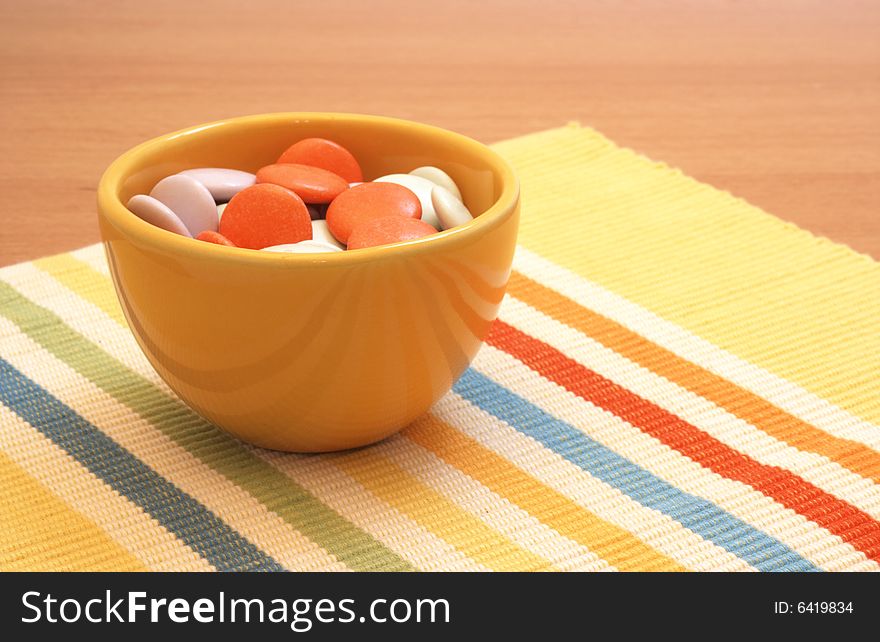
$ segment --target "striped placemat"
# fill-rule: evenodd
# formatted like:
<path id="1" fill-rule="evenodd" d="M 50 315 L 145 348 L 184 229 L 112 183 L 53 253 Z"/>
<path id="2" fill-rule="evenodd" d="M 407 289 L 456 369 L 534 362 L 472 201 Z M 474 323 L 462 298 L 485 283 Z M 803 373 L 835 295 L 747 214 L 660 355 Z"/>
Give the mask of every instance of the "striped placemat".
<path id="1" fill-rule="evenodd" d="M 591 130 L 572 125 L 495 145 L 518 169 L 524 194 L 520 245 L 501 317 L 472 367 L 428 415 L 391 440 L 356 452 L 315 456 L 290 455 L 252 448 L 220 433 L 177 401 L 141 355 L 118 308 L 100 245 L 2 269 L 0 280 L 0 569 L 47 570 L 770 570 L 879 570 L 880 546 L 880 266 L 868 258 L 811 235 L 663 165 L 617 147 Z"/>

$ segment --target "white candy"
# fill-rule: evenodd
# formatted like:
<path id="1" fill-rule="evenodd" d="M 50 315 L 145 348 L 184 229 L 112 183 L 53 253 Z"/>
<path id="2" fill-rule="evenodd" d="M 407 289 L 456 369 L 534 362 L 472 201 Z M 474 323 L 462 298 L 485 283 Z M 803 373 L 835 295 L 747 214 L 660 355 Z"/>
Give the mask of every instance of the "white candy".
<path id="1" fill-rule="evenodd" d="M 386 182 L 398 184 L 409 189 L 414 192 L 419 199 L 422 210 L 421 220 L 440 230 L 440 224 L 435 212 L 431 199 L 431 191 L 435 185 L 432 181 L 421 177 L 408 174 L 391 174 L 375 179 L 375 182 Z"/>
<path id="2" fill-rule="evenodd" d="M 222 203 L 218 205 L 217 206 L 218 220 L 220 220 L 221 219 L 227 205 L 227 203 Z"/>
<path id="3" fill-rule="evenodd" d="M 450 191 L 439 185 L 435 185 L 432 190 L 431 195 L 431 200 L 442 229 L 445 230 L 461 225 L 473 220 L 473 216 L 460 200 L 453 195 Z"/>
<path id="4" fill-rule="evenodd" d="M 461 193 L 458 187 L 451 177 L 445 172 L 437 167 L 429 166 L 424 166 L 412 170 L 409 174 L 429 180 L 437 185 L 445 188 L 455 196 L 459 201 L 463 201 Z"/>
<path id="5" fill-rule="evenodd" d="M 326 220 L 312 220 L 312 240 L 315 241 L 324 243 L 338 247 L 340 249 L 344 249 L 345 246 L 334 237 L 330 231 Z"/>
<path id="6" fill-rule="evenodd" d="M 349 188 L 352 188 L 358 185 L 362 184 L 362 182 L 352 182 L 350 183 L 349 184 Z"/>
<path id="7" fill-rule="evenodd" d="M 254 174 L 234 169 L 218 168 L 197 168 L 182 171 L 178 174 L 192 177 L 206 187 L 215 201 L 227 201 L 240 191 L 255 184 L 256 178 Z"/>
<path id="8" fill-rule="evenodd" d="M 266 247 L 261 249 L 264 251 L 284 253 L 312 253 L 341 252 L 342 248 L 322 242 L 313 240 L 307 240 L 292 244 L 284 244 Z"/>
<path id="9" fill-rule="evenodd" d="M 165 230 L 188 237 L 193 236 L 185 225 L 173 211 L 161 202 L 149 196 L 143 195 L 135 195 L 128 201 L 127 208 L 144 221 Z"/>
<path id="10" fill-rule="evenodd" d="M 204 230 L 217 231 L 219 222 L 215 201 L 206 187 L 192 177 L 179 174 L 167 177 L 158 182 L 149 195 L 161 202 L 173 211 L 189 230 L 191 236 L 196 236 Z"/>

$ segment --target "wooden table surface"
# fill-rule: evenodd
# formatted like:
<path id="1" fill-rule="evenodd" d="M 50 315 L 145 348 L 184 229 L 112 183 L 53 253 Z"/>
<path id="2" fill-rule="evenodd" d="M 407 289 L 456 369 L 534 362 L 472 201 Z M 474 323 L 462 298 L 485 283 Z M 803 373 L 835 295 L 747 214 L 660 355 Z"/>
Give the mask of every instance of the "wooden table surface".
<path id="1" fill-rule="evenodd" d="M 678 166 L 697 178 L 737 194 L 779 216 L 880 259 L 880 3 L 873 1 L 674 1 L 500 0 L 427 2 L 416 0 L 352 1 L 95 1 L 61 2 L 4 0 L 0 29 L 0 182 L 3 196 L 0 217 L 0 266 L 98 241 L 93 195 L 101 172 L 117 155 L 144 139 L 189 125 L 236 115 L 274 111 L 321 110 L 379 113 L 430 122 L 490 142 L 575 121 L 597 128 L 618 143 Z"/>

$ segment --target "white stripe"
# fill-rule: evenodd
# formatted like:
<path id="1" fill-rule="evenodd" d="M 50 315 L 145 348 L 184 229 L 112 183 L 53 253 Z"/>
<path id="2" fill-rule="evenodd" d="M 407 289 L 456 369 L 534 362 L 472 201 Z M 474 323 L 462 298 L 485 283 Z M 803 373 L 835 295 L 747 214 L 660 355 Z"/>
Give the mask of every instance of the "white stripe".
<path id="1" fill-rule="evenodd" d="M 609 564 L 587 548 L 556 532 L 533 516 L 427 450 L 403 437 L 396 437 L 391 440 L 377 444 L 362 456 L 369 457 L 372 452 L 381 453 L 410 474 L 522 548 L 549 561 L 562 570 L 602 571 L 614 570 Z"/>
<path id="2" fill-rule="evenodd" d="M 70 255 L 88 265 L 98 272 L 110 278 L 110 273 L 104 249 L 103 243 L 98 243 L 69 252 Z"/>
<path id="3" fill-rule="evenodd" d="M 290 570 L 347 570 L 346 566 L 296 530 L 243 489 L 198 459 L 125 405 L 116 400 L 24 335 L 17 333 L 13 324 L 0 316 L 0 332 L 11 333 L 2 340 L 4 357 L 16 368 L 92 424 L 99 427 L 118 444 L 184 492 L 192 496 L 234 529 Z"/>
<path id="4" fill-rule="evenodd" d="M 617 322 L 640 335 L 703 368 L 763 398 L 792 415 L 834 436 L 858 442 L 880 452 L 880 427 L 856 416 L 820 397 L 781 377 L 746 361 L 605 288 L 543 258 L 519 246 L 514 262 L 514 268 L 530 278 L 548 286 L 579 304 Z"/>
<path id="5" fill-rule="evenodd" d="M 756 570 L 736 556 L 697 535 L 661 512 L 643 506 L 625 494 L 599 480 L 575 465 L 455 394 L 451 393 L 442 398 L 431 410 L 436 416 L 520 468 L 543 484 L 563 495 L 601 519 L 628 531 L 651 547 L 686 567 L 695 570 L 748 571 Z"/>
<path id="6" fill-rule="evenodd" d="M 501 318 L 511 325 L 560 351 L 580 364 L 677 416 L 734 449 L 763 464 L 789 470 L 817 487 L 850 503 L 876 519 L 880 518 L 880 486 L 822 455 L 801 451 L 783 441 L 778 440 L 702 397 L 677 385 L 628 359 L 591 338 L 508 295 L 502 308 Z"/>
<path id="7" fill-rule="evenodd" d="M 572 425 L 600 443 L 660 478 L 687 493 L 706 499 L 743 521 L 779 540 L 819 567 L 828 570 L 878 570 L 880 566 L 831 533 L 745 484 L 725 478 L 705 468 L 619 418 L 552 383 L 511 356 L 490 346 L 484 346 L 473 365 L 479 371 L 546 412 Z"/>
<path id="8" fill-rule="evenodd" d="M 256 453 L 306 489 L 327 505 L 419 569 L 426 571 L 488 571 L 489 569 L 470 558 L 404 514 L 377 498 L 359 483 L 331 464 L 331 460 L 318 456 L 299 457 L 274 451 L 254 449 Z"/>
<path id="9" fill-rule="evenodd" d="M 100 480 L 67 453 L 6 407 L 0 403 L 0 447 L 12 460 L 66 504 L 105 531 L 109 537 L 139 560 L 149 569 L 157 571 L 204 571 L 215 570 L 212 565 L 133 503 Z"/>

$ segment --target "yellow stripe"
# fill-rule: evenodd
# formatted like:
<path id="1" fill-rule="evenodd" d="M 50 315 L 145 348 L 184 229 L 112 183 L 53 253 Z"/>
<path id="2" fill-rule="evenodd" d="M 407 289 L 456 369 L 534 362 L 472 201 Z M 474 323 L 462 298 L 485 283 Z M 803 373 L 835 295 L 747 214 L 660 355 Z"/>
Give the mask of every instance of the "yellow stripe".
<path id="1" fill-rule="evenodd" d="M 725 349 L 790 380 L 869 421 L 880 422 L 880 379 L 877 375 L 877 356 L 880 352 L 880 265 L 843 247 L 817 238 L 726 194 L 626 150 L 618 148 L 595 132 L 570 126 L 504 142 L 494 146 L 520 171 L 524 209 L 518 241 L 529 249 L 645 307 Z"/>
<path id="2" fill-rule="evenodd" d="M 555 570 L 606 571 L 616 570 L 586 547 L 554 530 L 549 526 L 482 483 L 415 442 L 401 436 L 375 446 L 375 450 L 388 457 L 401 468 L 451 501 L 518 546 L 549 562 Z"/>
<path id="3" fill-rule="evenodd" d="M 399 510 L 473 559 L 496 571 L 534 571 L 555 570 L 548 561 L 521 548 L 491 528 L 403 470 L 386 457 L 370 451 L 356 451 L 334 457 L 333 462 L 364 487 L 385 502 Z"/>
<path id="4" fill-rule="evenodd" d="M 481 482 L 490 489 L 513 502 L 561 534 L 583 545 L 622 571 L 684 571 L 688 569 L 647 545 L 629 532 L 601 519 L 560 493 L 538 481 L 502 457 L 433 416 L 429 415 L 420 419 L 406 431 L 407 437 L 442 458 L 448 463 Z"/>
<path id="5" fill-rule="evenodd" d="M 78 260 L 69 254 L 60 254 L 54 256 L 42 258 L 32 262 L 34 266 L 46 272 L 81 297 L 97 307 L 122 326 L 128 327 L 121 308 L 111 288 L 107 287 L 109 278 L 98 273 L 86 264 Z"/>
<path id="6" fill-rule="evenodd" d="M 112 539 L 95 524 L 65 504 L 30 476 L 6 455 L 0 451 L 0 571 L 141 571 L 148 570 L 141 562 Z"/>

